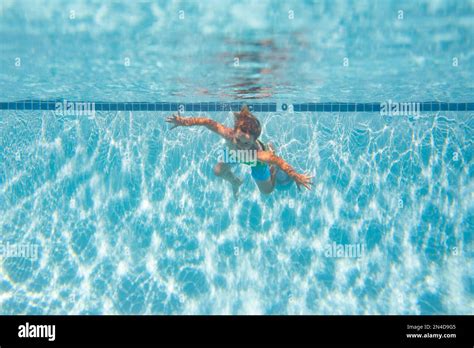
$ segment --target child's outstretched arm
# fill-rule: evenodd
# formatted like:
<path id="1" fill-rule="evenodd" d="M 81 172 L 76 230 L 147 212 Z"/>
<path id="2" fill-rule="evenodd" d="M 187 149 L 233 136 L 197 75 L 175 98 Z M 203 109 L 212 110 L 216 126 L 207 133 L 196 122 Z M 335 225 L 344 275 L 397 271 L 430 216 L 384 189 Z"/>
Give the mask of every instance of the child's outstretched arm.
<path id="1" fill-rule="evenodd" d="M 297 173 L 295 169 L 285 161 L 281 158 L 276 155 L 272 152 L 268 151 L 257 151 L 257 160 L 263 162 L 274 165 L 278 166 L 282 170 L 295 181 L 295 182 L 300 190 L 300 185 L 301 185 L 310 190 L 312 184 L 311 179 L 312 177 L 306 174 L 301 174 Z"/>
<path id="2" fill-rule="evenodd" d="M 165 121 L 174 125 L 170 129 L 170 130 L 175 128 L 179 126 L 196 126 L 194 125 L 204 126 L 210 130 L 218 134 L 224 138 L 228 140 L 232 140 L 233 130 L 211 119 L 203 117 L 182 117 L 178 115 L 174 115 L 167 118 Z"/>

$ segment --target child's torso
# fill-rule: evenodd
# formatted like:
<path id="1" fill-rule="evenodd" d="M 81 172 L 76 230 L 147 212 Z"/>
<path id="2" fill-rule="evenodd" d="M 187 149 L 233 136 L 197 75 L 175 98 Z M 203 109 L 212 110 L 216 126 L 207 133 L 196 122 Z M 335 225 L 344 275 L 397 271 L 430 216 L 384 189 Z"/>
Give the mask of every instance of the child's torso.
<path id="1" fill-rule="evenodd" d="M 262 142 L 260 140 L 256 140 L 256 147 L 248 150 L 266 151 L 267 146 Z M 232 141 L 226 140 L 226 144 L 230 150 L 241 151 L 243 150 L 239 148 Z M 253 165 L 254 163 L 255 162 L 250 162 L 241 161 L 239 162 L 240 164 Z M 255 166 L 262 166 L 267 165 L 267 164 L 263 162 L 257 161 Z"/>

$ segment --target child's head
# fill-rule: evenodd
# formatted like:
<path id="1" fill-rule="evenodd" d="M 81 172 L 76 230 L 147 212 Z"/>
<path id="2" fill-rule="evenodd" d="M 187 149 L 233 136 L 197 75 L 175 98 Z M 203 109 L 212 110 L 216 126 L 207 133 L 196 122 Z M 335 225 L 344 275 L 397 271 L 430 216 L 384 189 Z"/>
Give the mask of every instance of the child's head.
<path id="1" fill-rule="evenodd" d="M 253 141 L 257 140 L 261 133 L 261 125 L 259 121 L 255 116 L 251 114 L 247 106 L 245 104 L 239 113 L 234 113 L 235 118 L 234 127 L 234 133 L 239 134 L 245 135 Z"/>

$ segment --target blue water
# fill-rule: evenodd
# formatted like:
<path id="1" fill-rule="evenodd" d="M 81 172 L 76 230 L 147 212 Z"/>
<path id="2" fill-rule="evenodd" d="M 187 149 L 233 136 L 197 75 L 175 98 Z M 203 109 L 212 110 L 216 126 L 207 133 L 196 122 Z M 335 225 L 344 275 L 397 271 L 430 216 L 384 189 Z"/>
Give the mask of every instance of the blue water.
<path id="1" fill-rule="evenodd" d="M 212 175 L 223 142 L 217 136 L 202 128 L 178 128 L 171 131 L 164 120 L 171 112 L 97 111 L 94 116 L 58 115 L 51 111 L 0 110 L 0 246 L 21 245 L 37 248 L 37 255 L 0 257 L 0 314 L 474 314 L 473 240 L 474 224 L 474 112 L 428 112 L 413 116 L 387 117 L 375 113 L 255 112 L 263 126 L 262 140 L 275 143 L 279 155 L 300 171 L 314 174 L 313 191 L 276 191 L 267 196 L 260 194 L 246 166 L 237 171 L 244 181 L 238 201 L 233 199 L 231 186 Z M 120 102 L 164 101 L 175 102 L 342 102 L 419 101 L 474 102 L 474 3 L 470 1 L 191 1 L 142 2 L 121 1 L 2 1 L 0 5 L 0 102 L 59 99 Z M 359 257 L 328 255 L 327 250 L 332 245 L 364 246 Z M 232 115 L 227 112 L 186 112 L 185 116 L 207 116 L 232 128 Z"/>

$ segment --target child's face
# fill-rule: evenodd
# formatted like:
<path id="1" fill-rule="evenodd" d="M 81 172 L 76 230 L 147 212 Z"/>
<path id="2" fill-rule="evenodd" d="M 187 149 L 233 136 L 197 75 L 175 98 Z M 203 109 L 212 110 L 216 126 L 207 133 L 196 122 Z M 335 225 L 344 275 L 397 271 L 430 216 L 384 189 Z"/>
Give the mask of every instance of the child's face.
<path id="1" fill-rule="evenodd" d="M 236 144 L 239 149 L 250 149 L 253 145 L 255 142 L 255 138 L 251 135 L 243 132 L 239 129 L 236 130 L 234 137 L 234 144 Z"/>

